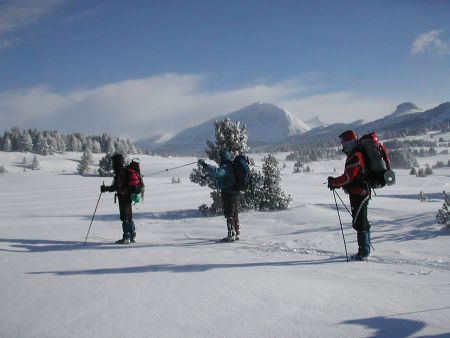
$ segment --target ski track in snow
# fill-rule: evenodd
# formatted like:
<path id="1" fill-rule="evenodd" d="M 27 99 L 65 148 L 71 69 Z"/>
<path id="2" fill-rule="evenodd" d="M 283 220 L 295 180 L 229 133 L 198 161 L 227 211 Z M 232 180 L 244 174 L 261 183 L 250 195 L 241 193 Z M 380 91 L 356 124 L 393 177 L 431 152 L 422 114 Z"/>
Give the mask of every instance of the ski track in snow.
<path id="1" fill-rule="evenodd" d="M 287 256 L 294 257 L 297 255 L 320 256 L 332 259 L 339 259 L 346 260 L 345 252 L 343 253 L 332 251 L 313 248 L 299 247 L 292 247 L 283 242 L 274 243 L 261 241 L 241 239 L 241 240 L 230 243 L 224 243 L 224 245 L 239 245 L 238 249 L 244 250 L 248 249 L 257 253 L 262 253 L 264 257 L 278 257 L 283 256 L 287 258 Z M 438 261 L 434 261 L 427 259 L 418 260 L 401 258 L 383 257 L 372 255 L 367 263 L 371 262 L 394 265 L 406 265 L 439 270 L 450 271 L 450 262 Z M 212 241 L 216 242 L 220 240 L 210 237 L 196 237 L 185 234 L 186 239 L 197 240 Z M 349 253 L 349 261 L 356 261 L 351 259 Z"/>

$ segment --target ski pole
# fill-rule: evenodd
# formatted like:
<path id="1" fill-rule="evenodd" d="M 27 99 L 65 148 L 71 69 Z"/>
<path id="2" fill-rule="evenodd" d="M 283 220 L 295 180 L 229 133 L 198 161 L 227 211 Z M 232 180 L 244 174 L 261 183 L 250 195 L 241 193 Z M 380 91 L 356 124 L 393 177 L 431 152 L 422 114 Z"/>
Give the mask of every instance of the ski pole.
<path id="1" fill-rule="evenodd" d="M 333 190 L 338 197 L 345 208 L 351 217 L 352 217 L 352 215 L 347 206 L 338 193 L 334 190 Z"/>
<path id="2" fill-rule="evenodd" d="M 349 262 L 348 254 L 346 244 L 345 238 L 343 230 L 343 228 L 341 220 L 338 206 L 336 198 L 336 193 L 333 188 L 333 194 L 335 202 L 336 208 L 338 215 L 339 220 L 342 234 L 344 243 L 345 250 L 346 254 L 347 262 Z"/>
<path id="3" fill-rule="evenodd" d="M 102 194 L 102 192 L 101 192 L 98 199 L 94 212 L 94 213 L 92 217 L 88 231 L 85 239 L 84 246 L 86 245 L 87 239 L 93 222 L 96 212 L 97 208 L 99 204 L 100 199 Z"/>
<path id="4" fill-rule="evenodd" d="M 198 163 L 197 162 L 197 161 L 183 165 L 171 168 L 166 169 L 156 172 L 151 173 L 146 175 L 146 176 L 150 176 L 165 172 L 176 169 L 180 168 L 194 164 Z"/>

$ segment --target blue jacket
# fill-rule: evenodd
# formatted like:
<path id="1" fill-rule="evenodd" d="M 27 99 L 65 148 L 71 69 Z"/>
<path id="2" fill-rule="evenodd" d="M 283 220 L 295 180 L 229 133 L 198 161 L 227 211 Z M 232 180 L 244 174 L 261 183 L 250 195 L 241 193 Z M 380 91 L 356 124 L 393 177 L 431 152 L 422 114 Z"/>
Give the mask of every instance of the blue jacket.
<path id="1" fill-rule="evenodd" d="M 233 166 L 231 161 L 227 161 L 222 165 L 218 167 L 211 165 L 207 165 L 206 169 L 208 173 L 216 182 L 220 190 L 225 193 L 238 193 L 238 191 L 235 187 L 235 176 Z"/>

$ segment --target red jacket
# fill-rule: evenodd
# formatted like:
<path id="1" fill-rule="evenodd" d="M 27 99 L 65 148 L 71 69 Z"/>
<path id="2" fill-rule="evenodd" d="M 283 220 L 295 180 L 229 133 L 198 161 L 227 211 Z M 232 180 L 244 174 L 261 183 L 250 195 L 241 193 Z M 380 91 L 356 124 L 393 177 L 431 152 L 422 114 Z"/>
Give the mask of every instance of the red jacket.
<path id="1" fill-rule="evenodd" d="M 368 189 L 367 184 L 363 182 L 362 178 L 363 178 L 365 169 L 364 158 L 361 152 L 357 150 L 353 152 L 348 155 L 346 160 L 344 173 L 340 176 L 335 178 L 331 178 L 329 182 L 330 186 L 334 188 L 343 188 L 347 192 L 354 195 L 367 195 L 371 192 Z"/>

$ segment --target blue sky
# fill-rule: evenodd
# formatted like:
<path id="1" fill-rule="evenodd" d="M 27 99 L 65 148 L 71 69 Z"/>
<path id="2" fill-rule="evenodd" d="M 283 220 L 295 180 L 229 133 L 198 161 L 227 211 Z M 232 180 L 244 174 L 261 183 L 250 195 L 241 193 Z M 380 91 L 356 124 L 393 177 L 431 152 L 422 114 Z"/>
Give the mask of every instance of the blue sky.
<path id="1" fill-rule="evenodd" d="M 327 122 L 348 122 L 358 119 L 373 120 L 393 112 L 397 104 L 410 100 L 425 109 L 450 100 L 450 1 L 255 1 L 251 0 L 203 1 L 134 1 L 0 0 L 0 129 L 5 130 L 13 126 L 92 133 L 107 132 L 136 139 L 164 132 L 175 132 L 213 117 L 236 110 L 256 101 L 270 102 L 279 105 L 303 120 L 316 116 Z"/>

